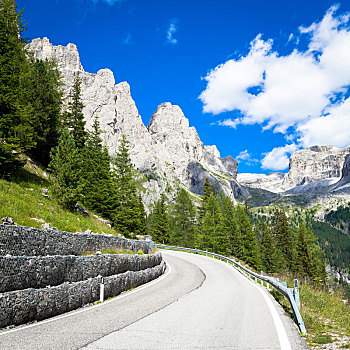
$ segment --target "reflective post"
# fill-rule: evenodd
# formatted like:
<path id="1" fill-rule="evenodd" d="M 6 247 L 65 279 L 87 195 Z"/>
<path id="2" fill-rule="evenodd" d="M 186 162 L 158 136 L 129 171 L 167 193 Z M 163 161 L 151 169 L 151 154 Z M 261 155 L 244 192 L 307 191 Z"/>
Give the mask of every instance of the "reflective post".
<path id="1" fill-rule="evenodd" d="M 298 279 L 294 279 L 294 283 L 293 294 L 294 299 L 298 308 L 299 310 L 300 308 L 300 301 L 299 290 L 299 286 Z"/>
<path id="2" fill-rule="evenodd" d="M 105 278 L 101 277 L 100 288 L 100 302 L 102 303 L 104 300 L 104 279 Z"/>

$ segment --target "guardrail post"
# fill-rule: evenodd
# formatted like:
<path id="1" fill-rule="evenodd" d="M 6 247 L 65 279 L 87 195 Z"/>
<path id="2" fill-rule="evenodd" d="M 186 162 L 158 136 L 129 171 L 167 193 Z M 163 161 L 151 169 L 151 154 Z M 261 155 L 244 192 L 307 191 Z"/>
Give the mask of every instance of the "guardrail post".
<path id="1" fill-rule="evenodd" d="M 299 284 L 298 279 L 294 279 L 294 283 L 293 294 L 294 299 L 298 308 L 299 310 L 300 308 L 300 303 L 299 288 Z"/>
<path id="2" fill-rule="evenodd" d="M 100 288 L 100 302 L 102 303 L 104 300 L 104 279 L 105 278 L 101 277 Z"/>

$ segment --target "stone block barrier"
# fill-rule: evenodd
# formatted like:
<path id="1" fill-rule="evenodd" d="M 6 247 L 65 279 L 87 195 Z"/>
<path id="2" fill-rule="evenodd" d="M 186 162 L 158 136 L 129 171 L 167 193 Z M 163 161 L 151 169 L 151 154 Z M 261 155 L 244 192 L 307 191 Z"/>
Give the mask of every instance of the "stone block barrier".
<path id="1" fill-rule="evenodd" d="M 18 325 L 36 320 L 41 320 L 67 312 L 78 308 L 82 306 L 99 300 L 100 286 L 100 277 L 94 277 L 86 280 L 75 282 L 69 284 L 65 283 L 52 287 L 37 289 L 26 289 L 15 291 L 0 293 L 0 329 L 12 325 Z M 129 271 L 104 278 L 105 290 L 105 298 L 115 296 L 126 290 L 136 287 L 155 279 L 161 275 L 165 269 L 165 263 L 161 262 L 159 265 L 139 271 Z"/>
<path id="2" fill-rule="evenodd" d="M 145 254 L 154 250 L 155 246 L 154 241 L 141 241 L 128 239 L 109 235 L 80 233 L 72 233 L 51 229 L 40 229 L 21 226 L 5 225 L 0 225 L 0 255 L 4 256 L 8 255 L 17 256 L 35 256 L 58 255 L 81 255 L 87 251 L 96 251 L 104 249 L 118 249 L 130 250 L 136 253 L 141 249 Z"/>
<path id="3" fill-rule="evenodd" d="M 159 265 L 163 260 L 160 252 L 153 254 L 138 255 L 116 254 L 109 254 L 86 256 L 66 256 L 24 257 L 26 256 L 12 257 L 0 256 L 0 293 L 10 291 L 31 288 L 43 288 L 47 286 L 55 286 L 67 282 L 75 282 L 85 280 L 99 276 L 110 276 L 115 275 L 129 271 L 139 271 Z"/>

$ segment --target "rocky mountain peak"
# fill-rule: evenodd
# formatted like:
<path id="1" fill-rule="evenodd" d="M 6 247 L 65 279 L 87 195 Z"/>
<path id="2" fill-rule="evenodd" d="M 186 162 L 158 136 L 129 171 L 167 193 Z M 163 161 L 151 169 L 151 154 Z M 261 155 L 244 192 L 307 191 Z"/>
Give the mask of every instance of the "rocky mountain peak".
<path id="1" fill-rule="evenodd" d="M 166 131 L 169 131 L 181 129 L 189 129 L 189 121 L 184 115 L 180 107 L 176 105 L 172 105 L 170 102 L 166 102 L 159 105 L 155 113 L 153 114 L 148 126 L 148 129 L 151 134 L 153 134 L 159 131 L 159 129 L 166 128 Z"/>
<path id="2" fill-rule="evenodd" d="M 130 85 L 126 82 L 121 82 L 115 85 L 114 73 L 108 69 L 101 69 L 96 74 L 85 72 L 81 64 L 77 48 L 73 43 L 66 46 L 53 46 L 47 38 L 33 40 L 28 46 L 30 50 L 34 53 L 34 57 L 40 59 L 53 58 L 57 61 L 58 67 L 63 79 L 65 97 L 69 93 L 75 77 L 78 73 L 82 82 L 82 99 L 87 128 L 90 128 L 95 115 L 99 118 L 102 131 L 102 136 L 111 156 L 116 154 L 121 136 L 125 134 L 130 146 L 130 156 L 135 168 L 139 170 L 143 188 L 142 194 L 146 207 L 158 199 L 161 193 L 167 193 L 169 198 L 174 194 L 170 193 L 180 186 L 185 186 L 196 193 L 201 193 L 205 178 L 209 177 L 211 182 L 215 182 L 217 189 L 222 191 L 233 199 L 235 194 L 239 193 L 239 185 L 235 180 L 237 169 L 235 161 L 231 158 L 222 160 L 216 146 L 204 146 L 195 128 L 189 126 L 189 121 L 185 116 L 180 107 L 167 102 L 160 104 L 151 119 L 147 128 L 143 123 L 130 92 Z"/>
<path id="3" fill-rule="evenodd" d="M 59 45 L 55 46 L 51 43 L 47 37 L 42 38 L 44 39 L 38 38 L 33 40 L 30 44 L 30 50 L 34 52 L 35 57 L 39 59 L 49 59 L 54 58 L 57 62 L 59 70 L 68 70 L 76 72 L 85 72 L 81 64 L 78 50 L 75 44 L 70 43 L 66 46 Z"/>

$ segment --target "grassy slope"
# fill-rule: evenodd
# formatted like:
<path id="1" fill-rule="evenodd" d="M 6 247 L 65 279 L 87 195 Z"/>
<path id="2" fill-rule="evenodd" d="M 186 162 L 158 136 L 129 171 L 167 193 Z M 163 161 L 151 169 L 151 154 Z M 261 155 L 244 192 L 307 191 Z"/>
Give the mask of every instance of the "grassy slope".
<path id="1" fill-rule="evenodd" d="M 350 306 L 342 301 L 343 297 L 339 291 L 333 291 L 332 293 L 321 289 L 314 288 L 307 284 L 303 284 L 300 289 L 301 307 L 301 313 L 307 330 L 309 334 L 307 338 L 310 345 L 317 347 L 321 344 L 333 343 L 338 349 L 346 345 L 350 347 Z"/>
<path id="2" fill-rule="evenodd" d="M 343 291 L 339 288 L 334 288 L 338 285 L 333 284 L 333 287 L 325 286 L 314 286 L 305 281 L 300 281 L 302 282 L 299 289 L 301 306 L 300 310 L 307 332 L 306 340 L 314 349 L 323 349 L 326 344 L 332 344 L 332 349 L 350 348 L 350 304 L 345 302 Z M 292 311 L 289 302 L 277 292 L 275 291 L 271 293 L 292 318 Z M 293 287 L 293 276 L 289 274 L 283 276 L 279 276 L 280 280 L 287 281 L 289 287 Z"/>
<path id="3" fill-rule="evenodd" d="M 41 188 L 48 188 L 50 197 L 52 194 L 52 185 L 45 175 L 44 171 L 40 168 L 28 162 L 24 169 L 19 174 L 15 181 L 9 181 L 0 179 L 0 218 L 7 216 L 12 217 L 18 225 L 40 228 L 43 223 L 33 219 L 41 219 L 60 230 L 71 232 L 84 231 L 88 229 L 96 233 L 100 233 L 117 234 L 115 230 L 93 218 L 93 213 L 90 212 L 90 216 L 86 217 L 76 212 L 71 212 L 61 207 L 56 200 L 52 198 L 45 198 L 41 193 Z"/>

